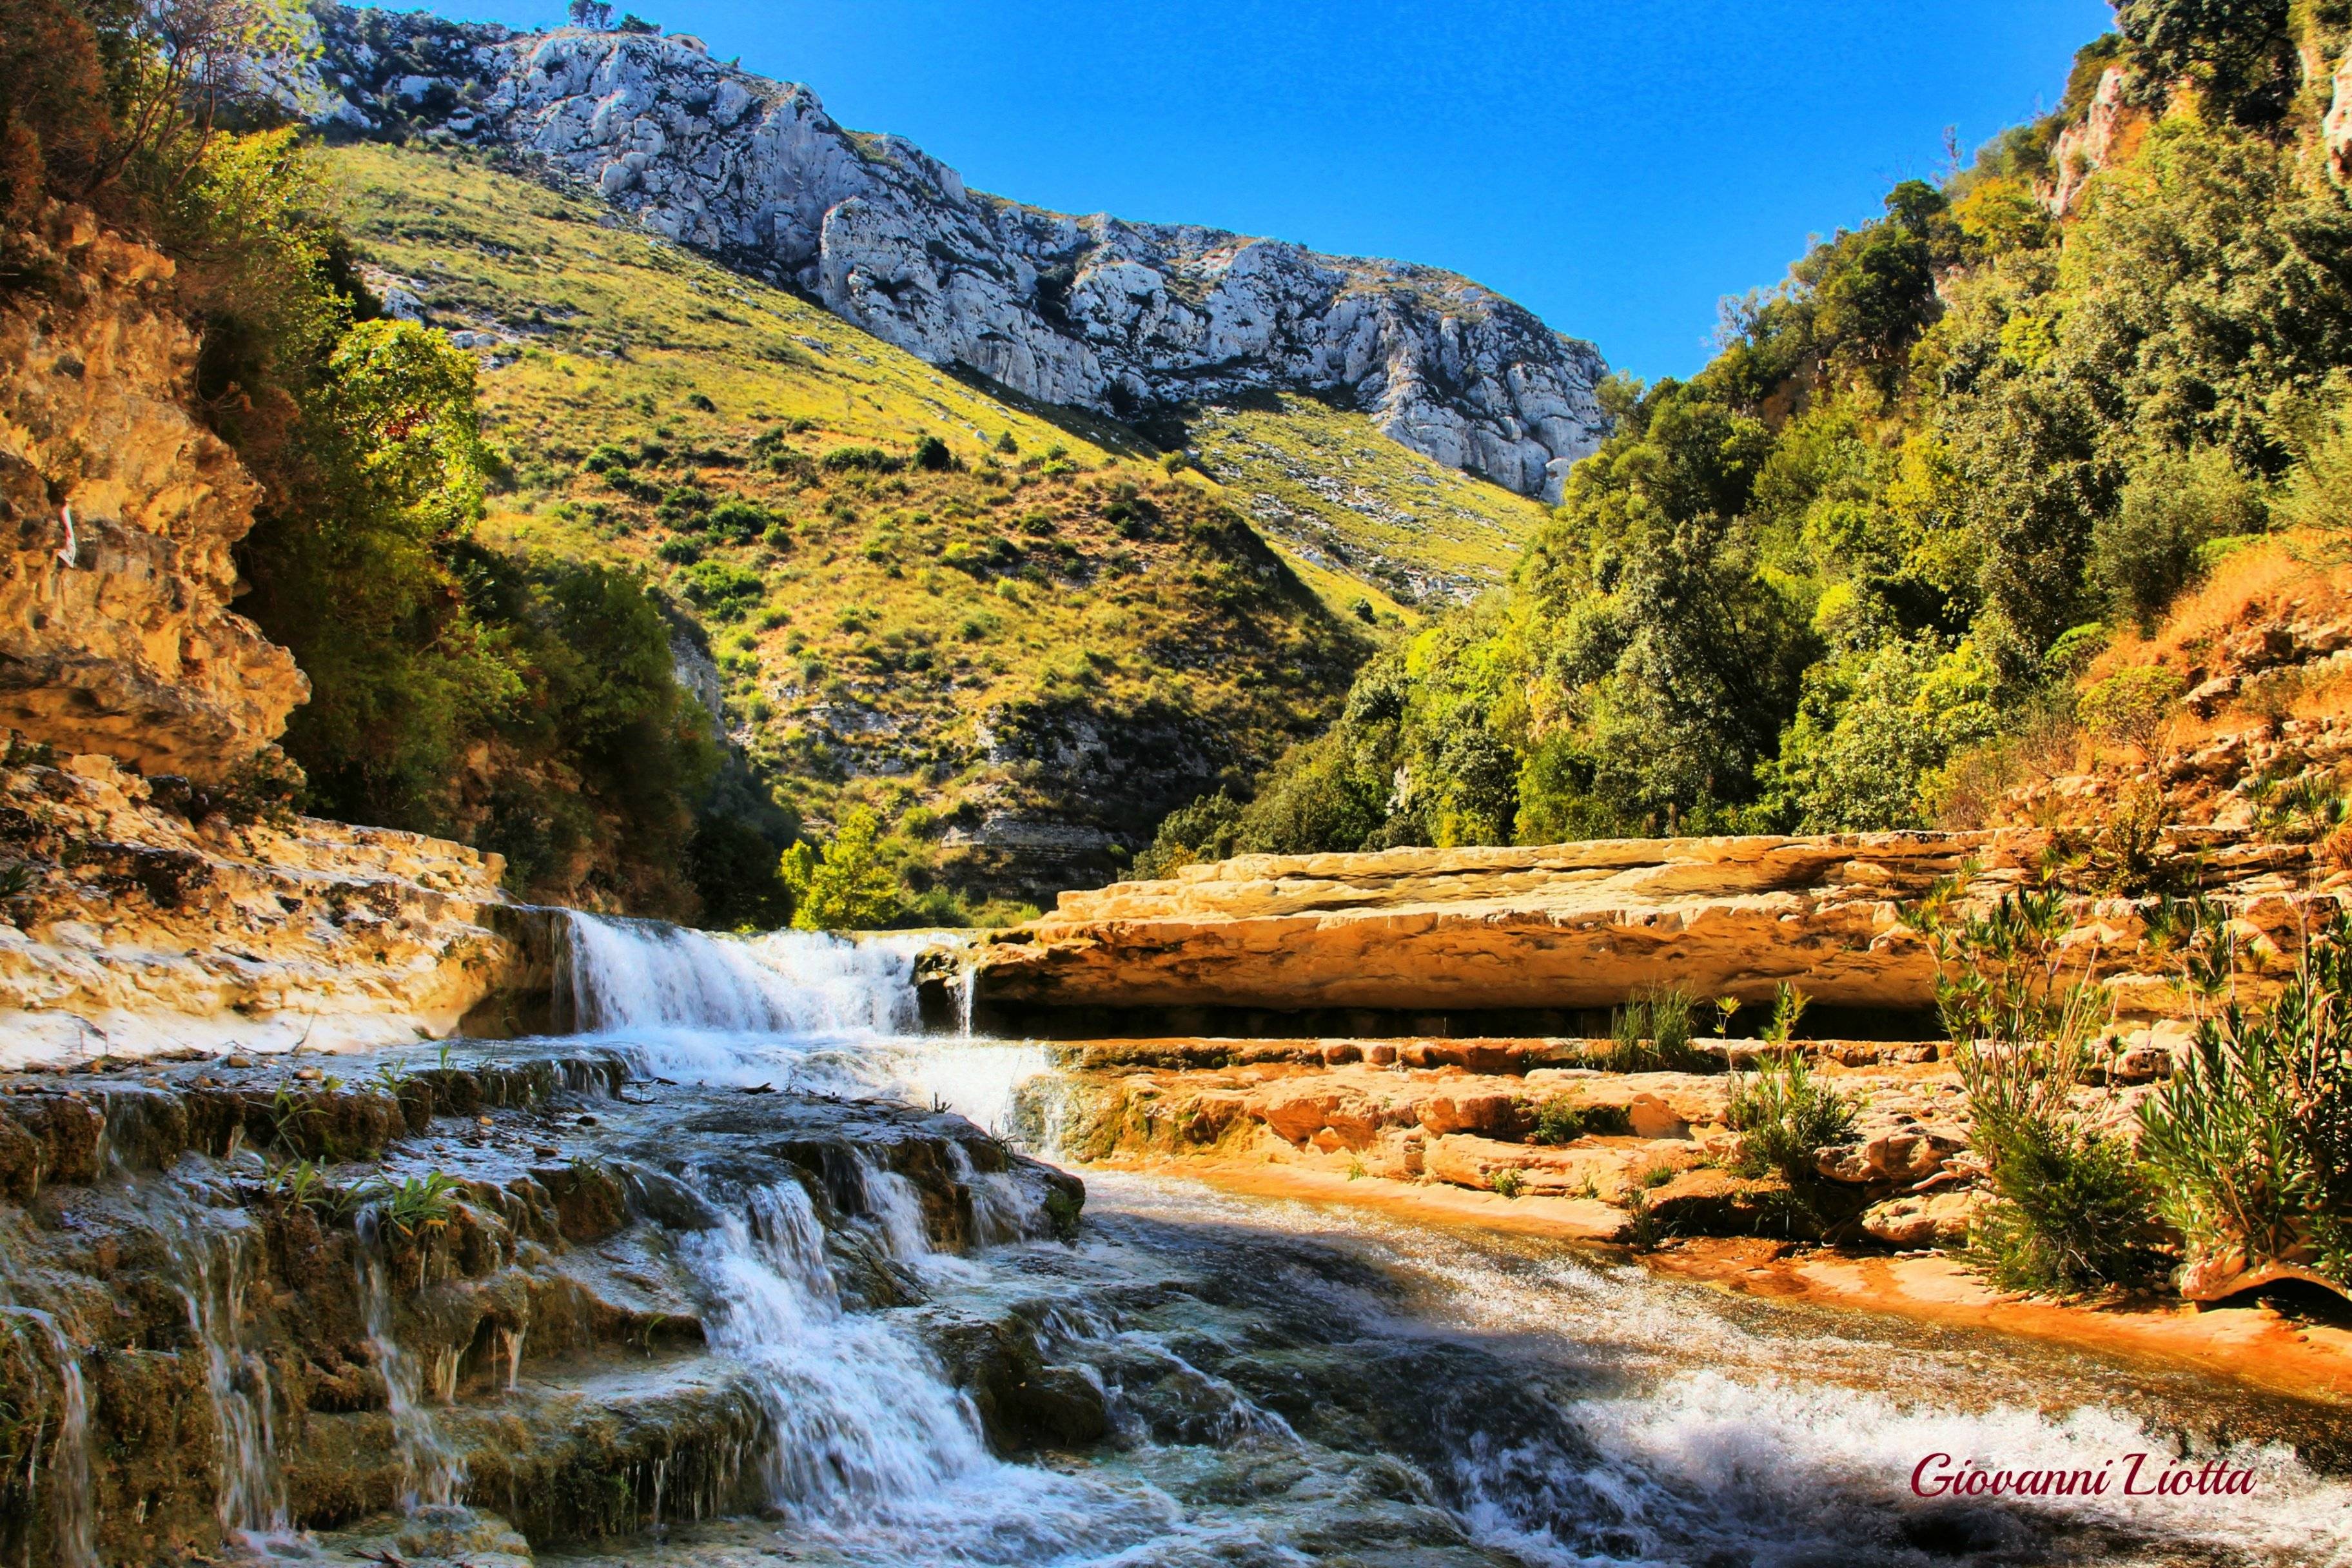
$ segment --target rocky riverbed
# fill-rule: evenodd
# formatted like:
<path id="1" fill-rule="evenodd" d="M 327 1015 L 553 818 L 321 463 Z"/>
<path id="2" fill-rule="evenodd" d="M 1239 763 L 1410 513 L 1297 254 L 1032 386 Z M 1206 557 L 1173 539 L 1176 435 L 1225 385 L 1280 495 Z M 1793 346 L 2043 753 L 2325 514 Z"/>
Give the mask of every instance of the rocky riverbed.
<path id="1" fill-rule="evenodd" d="M 1509 1147 L 1507 1097 L 1543 1073 L 1643 1120 L 1624 1146 L 1661 1144 L 1708 1124 L 1710 1075 L 1606 1083 L 1563 1042 L 1397 1042 L 1386 1062 L 1232 1040 L 1056 1047 L 917 1032 L 913 940 L 721 939 L 579 916 L 562 977 L 579 1035 L 353 1054 L 207 1052 L 16 1074 L 0 1082 L 6 1560 L 87 1564 L 256 1557 L 339 1563 L 815 1563 L 1802 1562 L 2333 1563 L 2349 1554 L 2341 1400 L 2316 1383 L 2270 1391 L 2179 1356 L 1822 1309 L 1837 1292 L 1708 1288 L 1769 1261 L 1668 1249 L 1647 1263 L 1540 1218 L 1552 1199 L 1322 1167 L 1314 1139 L 1360 1100 L 1389 1126 Z M 1155 1074 L 1233 1077 L 1230 1157 L 1064 1174 L 1081 1153 L 1140 1163 L 1141 1144 L 1082 1145 L 1034 1123 L 1119 1081 L 1131 1110 Z M 1936 1454 L 2095 1472 L 2141 1454 L 2249 1478 L 2250 1496 L 1988 1498 L 1918 1494 L 1914 1468 Z M 1848 1047 L 1887 1094 L 1935 1095 L 1915 1045 Z M 1317 1121 L 1287 1163 L 1261 1145 Z"/>

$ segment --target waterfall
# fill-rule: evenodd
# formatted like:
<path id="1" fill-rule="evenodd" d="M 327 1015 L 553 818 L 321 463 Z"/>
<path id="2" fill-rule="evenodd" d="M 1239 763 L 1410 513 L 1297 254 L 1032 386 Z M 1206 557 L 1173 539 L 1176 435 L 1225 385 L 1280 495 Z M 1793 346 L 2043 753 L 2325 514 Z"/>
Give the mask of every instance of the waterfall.
<path id="1" fill-rule="evenodd" d="M 461 1499 L 467 1478 L 466 1464 L 445 1442 L 432 1410 L 423 1404 L 423 1374 L 412 1357 L 400 1348 L 393 1333 L 386 1249 L 381 1231 L 381 1217 L 372 1205 L 358 1215 L 360 1238 L 358 1273 L 369 1344 L 384 1384 L 404 1477 L 399 1502 L 404 1512 L 414 1513 L 420 1506 L 454 1504 Z"/>
<path id="2" fill-rule="evenodd" d="M 1170 1528 L 1173 1510 L 1156 1494 L 1132 1495 L 1089 1479 L 1000 1460 L 989 1451 L 975 1410 L 918 1338 L 876 1314 L 845 1310 L 826 1253 L 824 1229 L 805 1190 L 790 1181 L 753 1191 L 734 1204 L 714 1203 L 721 1223 L 683 1238 L 680 1251 L 712 1297 L 709 1344 L 751 1372 L 773 1431 L 766 1462 L 770 1501 L 810 1541 L 856 1543 L 856 1561 L 1037 1563 L 1106 1555 Z M 882 1205 L 871 1221 L 895 1256 L 911 1263 L 930 1258 L 915 1194 L 900 1179 L 870 1166 L 861 1172 L 866 1194 Z"/>
<path id="3" fill-rule="evenodd" d="M 823 1513 L 837 1503 L 919 1496 L 992 1464 L 971 1408 L 949 1386 L 919 1345 L 867 1315 L 845 1313 L 825 1257 L 822 1226 L 803 1188 L 790 1182 L 753 1192 L 742 1211 L 727 1214 L 717 1230 L 688 1238 L 688 1258 L 721 1304 L 711 1331 L 717 1347 L 757 1370 L 776 1435 L 770 1459 L 772 1500 L 785 1510 Z"/>
<path id="4" fill-rule="evenodd" d="M 1017 1121 L 1019 1087 L 1050 1070 L 1045 1052 L 1033 1044 L 977 1039 L 965 1036 L 918 1037 L 920 1017 L 912 979 L 916 956 L 953 935 L 936 931 L 885 933 L 851 938 L 826 933 L 782 931 L 750 937 L 710 934 L 663 924 L 569 911 L 556 993 L 581 1031 L 615 1037 L 648 1076 L 711 1084 L 771 1084 L 856 1097 L 877 1096 L 952 1110 L 992 1131 L 1009 1133 Z M 967 1004 L 973 985 L 968 973 L 959 987 Z"/>
<path id="5" fill-rule="evenodd" d="M 30 1323 L 38 1330 L 56 1361 L 60 1390 L 60 1420 L 52 1447 L 51 1512 L 52 1541 L 59 1568 L 100 1568 L 96 1544 L 96 1515 L 90 1462 L 89 1408 L 86 1387 L 76 1351 L 50 1313 L 34 1308 L 0 1302 L 0 1313 Z M 27 1494 L 38 1495 L 41 1433 L 35 1431 L 26 1480 Z"/>
<path id="6" fill-rule="evenodd" d="M 204 1354 L 206 1387 L 213 1403 L 219 1451 L 217 1513 L 226 1533 L 263 1538 L 290 1534 L 287 1498 L 275 1447 L 272 1388 L 268 1360 L 244 1343 L 245 1304 L 251 1276 L 245 1253 L 251 1237 L 247 1232 L 209 1233 L 184 1220 L 171 1247 L 177 1277 L 174 1287 L 184 1300 L 191 1331 Z"/>
<path id="7" fill-rule="evenodd" d="M 901 933 L 855 939 L 822 932 L 780 931 L 748 937 L 715 935 L 648 921 L 626 920 L 568 911 L 564 972 L 558 976 L 559 1000 L 569 1002 L 576 1028 L 590 1033 L 693 1030 L 765 1035 L 854 1032 L 906 1033 L 920 1026 L 912 977 L 915 954 L 939 939 L 932 933 Z"/>

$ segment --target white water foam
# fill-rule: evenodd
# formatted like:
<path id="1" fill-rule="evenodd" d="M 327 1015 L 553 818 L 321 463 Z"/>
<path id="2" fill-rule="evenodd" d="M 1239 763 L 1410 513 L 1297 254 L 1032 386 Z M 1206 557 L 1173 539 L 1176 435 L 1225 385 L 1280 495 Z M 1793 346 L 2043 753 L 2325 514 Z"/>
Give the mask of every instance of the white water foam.
<path id="1" fill-rule="evenodd" d="M 1094 1480 L 1000 1461 L 988 1452 L 976 1413 L 920 1342 L 873 1313 L 845 1312 L 826 1257 L 822 1226 L 803 1188 L 786 1182 L 754 1193 L 714 1229 L 686 1237 L 682 1251 L 714 1297 L 711 1345 L 755 1372 L 776 1436 L 767 1462 L 771 1500 L 807 1536 L 853 1549 L 859 1562 L 1005 1563 L 1086 1560 L 1162 1534 L 1178 1522 L 1166 1499 L 1118 1489 Z M 899 1212 L 882 1226 L 912 1257 L 927 1251 L 917 1219 Z M 887 1175 L 871 1172 L 869 1191 L 890 1192 Z"/>
<path id="2" fill-rule="evenodd" d="M 1408 1312 L 1387 1322 L 1391 1332 L 1416 1336 L 1451 1328 L 1483 1344 L 1519 1344 L 1538 1362 L 1632 1378 L 1624 1394 L 1569 1399 L 1561 1409 L 1591 1453 L 1580 1456 L 1549 1444 L 1465 1447 L 1453 1466 L 1465 1512 L 1483 1538 L 1540 1563 L 1826 1561 L 1834 1547 L 1857 1563 L 1927 1561 L 1868 1533 L 1924 1506 L 1909 1490 L 1915 1468 L 1934 1454 L 1988 1468 L 2115 1471 L 2104 1495 L 2029 1499 L 2039 1531 L 2065 1527 L 2151 1543 L 2099 1559 L 2119 1564 L 2226 1562 L 2284 1568 L 2352 1568 L 2352 1484 L 2315 1472 L 2285 1447 L 2242 1443 L 2194 1451 L 2192 1468 L 2210 1458 L 2255 1472 L 2251 1497 L 2122 1496 L 2126 1456 L 2145 1452 L 2149 1475 L 2190 1454 L 2179 1440 L 2127 1414 L 2090 1403 L 2032 1404 L 2032 1393 L 1993 1378 L 1969 1347 L 1897 1347 L 1842 1334 L 1750 1331 L 1727 1315 L 1712 1293 L 1679 1291 L 1633 1268 L 1607 1268 L 1557 1257 L 1512 1265 L 1475 1238 L 1344 1206 L 1236 1198 L 1192 1183 L 1090 1173 L 1090 1209 L 1172 1224 L 1287 1231 L 1358 1248 L 1389 1278 L 1419 1282 Z M 1351 1288 L 1302 1274 L 1299 1289 L 1329 1297 L 1335 1311 L 1381 1321 L 1381 1303 Z M 2026 1504 L 2006 1510 L 1953 1504 L 1996 1530 L 2003 1510 L 2022 1551 Z M 1581 1518 L 1561 1497 L 1602 1498 L 1613 1518 Z"/>
<path id="3" fill-rule="evenodd" d="M 660 923 L 569 912 L 566 966 L 557 981 L 582 1029 L 626 1048 L 648 1075 L 681 1081 L 728 1086 L 766 1085 L 856 1097 L 878 1097 L 954 1110 L 992 1132 L 1011 1130 L 1019 1086 L 1050 1070 L 1044 1050 L 1035 1044 L 923 1036 L 913 977 L 915 959 L 924 949 L 961 940 L 958 933 L 931 931 L 876 933 L 852 937 L 790 931 L 747 937 L 694 931 Z"/>
<path id="4" fill-rule="evenodd" d="M 912 977 L 915 956 L 941 939 L 935 932 L 888 933 L 853 938 L 821 932 L 779 931 L 755 936 L 716 935 L 649 921 L 572 913 L 568 915 L 568 986 L 577 1028 L 591 1034 L 678 1029 L 757 1035 L 856 1032 L 906 1033 L 919 1026 Z"/>

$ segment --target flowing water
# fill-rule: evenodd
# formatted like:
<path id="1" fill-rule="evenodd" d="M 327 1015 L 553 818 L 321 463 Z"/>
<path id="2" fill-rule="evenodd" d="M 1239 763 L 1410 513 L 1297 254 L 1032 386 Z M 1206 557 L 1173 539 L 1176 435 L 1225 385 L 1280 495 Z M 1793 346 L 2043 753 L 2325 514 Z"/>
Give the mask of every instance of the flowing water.
<path id="1" fill-rule="evenodd" d="M 461 1497 L 467 1478 L 465 1461 L 445 1439 L 432 1407 L 426 1403 L 425 1370 L 398 1343 L 393 1332 L 392 1295 L 383 1215 L 373 1205 L 360 1213 L 359 1284 L 368 1341 L 384 1385 L 401 1463 L 400 1503 L 404 1511 L 414 1512 L 422 1506 L 455 1504 Z"/>
<path id="2" fill-rule="evenodd" d="M 290 1534 L 285 1489 L 277 1457 L 274 1396 L 267 1358 L 245 1342 L 246 1297 L 252 1272 L 245 1254 L 253 1238 L 244 1230 L 212 1231 L 192 1218 L 183 1218 L 174 1252 L 181 1293 L 193 1335 L 204 1357 L 205 1380 L 213 1405 L 219 1453 L 217 1510 L 225 1531 L 255 1542 Z"/>
<path id="3" fill-rule="evenodd" d="M 53 1537 L 58 1555 L 58 1568 L 97 1568 L 96 1512 L 93 1500 L 88 1394 L 78 1353 L 51 1314 L 37 1308 L 0 1301 L 0 1315 L 13 1333 L 26 1334 L 52 1363 L 58 1386 L 58 1416 L 54 1438 L 45 1430 L 46 1421 L 37 1422 L 25 1450 L 24 1496 L 47 1495 L 51 1500 Z M 38 1468 L 47 1451 L 53 1471 L 45 1484 Z"/>
<path id="4" fill-rule="evenodd" d="M 714 1346 L 758 1372 L 778 1436 L 765 1479 L 778 1519 L 693 1525 L 586 1563 L 1292 1563 L 1322 1561 L 1448 1563 L 1927 1564 L 1938 1563 L 2352 1563 L 2352 1489 L 2288 1444 L 2319 1418 L 2243 1392 L 2001 1339 L 1778 1308 L 1674 1284 L 1554 1245 L 1333 1206 L 1227 1196 L 1188 1182 L 1090 1173 L 1086 1229 L 1076 1247 L 1043 1241 L 1011 1183 L 975 1193 L 988 1247 L 969 1259 L 930 1256 L 914 1193 L 888 1173 L 866 1171 L 866 1209 L 878 1246 L 931 1287 L 931 1305 L 877 1311 L 845 1307 L 808 1199 L 795 1182 L 703 1194 L 727 1218 L 685 1243 L 714 1305 Z M 1007 1128 L 1018 1087 L 1049 1069 L 1034 1046 L 914 1035 L 911 960 L 926 939 L 847 940 L 788 932 L 739 941 L 579 916 L 571 941 L 571 987 L 580 1027 L 663 1080 L 915 1100 Z M 1034 1323 L 1050 1359 L 1105 1394 L 1113 1438 L 1080 1456 L 1020 1464 L 997 1459 L 920 1331 L 941 1313 L 995 1310 Z M 1917 1497 L 1914 1471 L 1937 1454 L 1966 1465 L 2106 1474 L 2099 1494 L 2009 1499 Z M 2134 1453 L 2251 1469 L 2251 1496 L 2122 1497 L 2116 1473 Z"/>

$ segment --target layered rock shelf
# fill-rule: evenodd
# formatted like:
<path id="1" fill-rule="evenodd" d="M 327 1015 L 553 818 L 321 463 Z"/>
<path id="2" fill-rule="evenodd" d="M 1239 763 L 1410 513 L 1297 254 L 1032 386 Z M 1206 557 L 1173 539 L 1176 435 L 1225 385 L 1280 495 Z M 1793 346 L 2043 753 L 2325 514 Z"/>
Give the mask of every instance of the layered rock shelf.
<path id="1" fill-rule="evenodd" d="M 16 742 L 0 773 L 0 1068 L 36 1060 L 147 1054 L 215 1046 L 249 1051 L 348 1047 L 445 1036 L 493 994 L 544 997 L 551 981 L 548 945 L 499 889 L 500 858 L 421 835 L 326 822 L 209 794 L 182 777 L 144 778 L 100 755 L 32 761 L 41 752 Z"/>
<path id="2" fill-rule="evenodd" d="M 1821 1006 L 1921 1016 L 1934 1005 L 1937 969 L 1929 945 L 1903 917 L 1943 879 L 1954 879 L 1961 909 L 1979 909 L 2039 881 L 2071 846 L 2052 830 L 1617 840 L 1531 848 L 1402 849 L 1355 855 L 1251 856 L 1182 869 L 1172 879 L 1063 894 L 1057 909 L 1027 927 L 989 936 L 961 956 L 980 1006 L 1046 1026 L 1057 1013 L 1097 1026 L 1171 1008 L 1428 1014 L 1605 1010 L 1649 990 L 1676 987 L 1696 998 L 1766 1003 L 1783 981 L 1796 984 Z M 2151 854 L 2152 875 L 2221 900 L 2256 953 L 2298 950 L 2310 917 L 2306 896 L 2337 886 L 2305 846 L 2262 843 L 2228 829 L 2170 829 Z M 2143 942 L 2154 900 L 2082 894 L 2074 901 L 2085 964 L 2112 980 L 2122 1016 L 2144 1022 L 2177 1016 L 2186 1005 Z M 963 984 L 948 966 L 932 966 L 939 984 Z"/>

